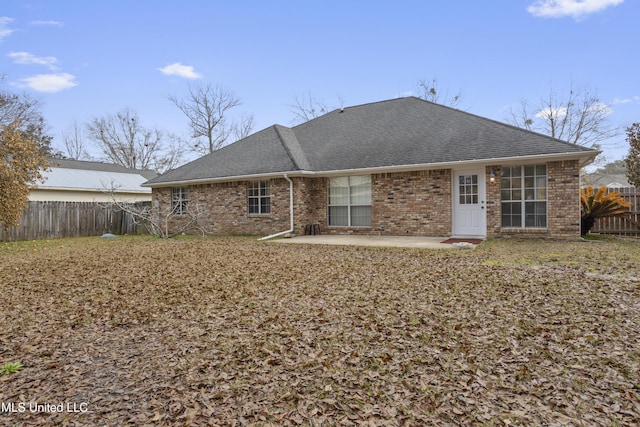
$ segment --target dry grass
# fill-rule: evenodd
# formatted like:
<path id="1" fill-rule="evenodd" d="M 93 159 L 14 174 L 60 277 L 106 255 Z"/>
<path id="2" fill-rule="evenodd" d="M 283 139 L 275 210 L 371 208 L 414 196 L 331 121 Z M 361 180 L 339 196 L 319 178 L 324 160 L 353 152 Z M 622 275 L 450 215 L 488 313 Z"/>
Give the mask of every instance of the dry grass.
<path id="1" fill-rule="evenodd" d="M 443 425 L 637 425 L 640 421 L 640 248 L 636 240 L 593 243 L 490 241 L 472 251 L 420 250 L 284 245 L 239 238 L 156 240 L 146 236 L 112 239 L 83 239 L 0 244 L 0 364 L 19 361 L 25 367 L 17 373 L 0 376 L 0 402 L 87 403 L 87 413 L 0 412 L 0 425 Z"/>

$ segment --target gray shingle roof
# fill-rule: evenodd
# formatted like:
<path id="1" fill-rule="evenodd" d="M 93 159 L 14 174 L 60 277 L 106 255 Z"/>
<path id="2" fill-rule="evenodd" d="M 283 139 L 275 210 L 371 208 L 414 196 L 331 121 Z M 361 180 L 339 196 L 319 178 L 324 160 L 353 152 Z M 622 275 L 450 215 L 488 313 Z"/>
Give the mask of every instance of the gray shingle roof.
<path id="1" fill-rule="evenodd" d="M 148 185 L 155 186 L 159 184 L 266 174 L 281 172 L 309 171 L 316 172 L 460 162 L 477 160 L 564 154 L 586 157 L 595 156 L 598 151 L 592 150 L 492 120 L 412 97 L 407 97 L 339 109 L 292 128 L 275 125 L 150 181 Z"/>
<path id="2" fill-rule="evenodd" d="M 211 178 L 219 178 L 292 171 L 300 170 L 293 162 L 282 141 L 279 130 L 285 130 L 286 138 L 291 138 L 288 134 L 291 130 L 280 126 L 274 125 L 184 165 L 147 182 L 149 184 L 168 182 L 180 182 L 188 180 L 205 180 Z"/>

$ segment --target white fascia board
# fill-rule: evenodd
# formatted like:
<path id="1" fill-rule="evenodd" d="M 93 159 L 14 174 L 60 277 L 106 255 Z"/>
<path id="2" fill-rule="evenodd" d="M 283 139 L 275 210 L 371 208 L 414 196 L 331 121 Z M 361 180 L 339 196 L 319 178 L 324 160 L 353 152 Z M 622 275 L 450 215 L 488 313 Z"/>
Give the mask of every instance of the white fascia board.
<path id="1" fill-rule="evenodd" d="M 234 181 L 245 181 L 274 178 L 280 178 L 284 176 L 295 177 L 305 176 L 312 177 L 325 177 L 382 173 L 403 172 L 422 170 L 455 169 L 467 166 L 484 166 L 510 164 L 521 164 L 525 162 L 555 161 L 566 160 L 579 160 L 581 168 L 592 162 L 600 152 L 596 152 L 544 154 L 540 155 L 522 156 L 469 160 L 450 162 L 389 166 L 365 168 L 318 171 L 287 171 L 264 174 L 241 175 L 216 178 L 206 178 L 195 180 L 188 180 L 149 184 L 141 184 L 145 187 L 161 188 Z"/>
<path id="2" fill-rule="evenodd" d="M 135 189 L 124 189 L 104 190 L 93 188 L 69 187 L 51 186 L 39 185 L 32 188 L 32 190 L 59 191 L 76 191 L 81 192 L 104 193 L 120 193 L 127 194 L 125 193 L 140 194 L 148 195 L 151 194 L 150 189 L 133 190 Z"/>
<path id="3" fill-rule="evenodd" d="M 145 183 L 142 184 L 143 187 L 159 188 L 172 187 L 177 187 L 191 185 L 197 185 L 222 182 L 239 181 L 247 181 L 274 178 L 281 178 L 285 175 L 290 176 L 298 176 L 315 174 L 312 172 L 301 171 L 286 171 L 263 174 L 258 174 L 242 175 L 210 178 L 206 178 L 189 180 L 171 181 L 151 184 Z"/>
<path id="4" fill-rule="evenodd" d="M 591 163 L 598 153 L 587 153 L 590 155 L 576 155 L 576 153 L 564 153 L 549 155 L 517 156 L 515 157 L 483 159 L 436 163 L 380 167 L 368 168 L 311 172 L 309 174 L 317 176 L 337 176 L 361 174 L 388 173 L 393 172 L 405 172 L 421 170 L 456 169 L 468 166 L 483 166 L 510 164 L 521 164 L 525 162 L 555 161 L 560 160 L 580 160 L 586 164 Z"/>

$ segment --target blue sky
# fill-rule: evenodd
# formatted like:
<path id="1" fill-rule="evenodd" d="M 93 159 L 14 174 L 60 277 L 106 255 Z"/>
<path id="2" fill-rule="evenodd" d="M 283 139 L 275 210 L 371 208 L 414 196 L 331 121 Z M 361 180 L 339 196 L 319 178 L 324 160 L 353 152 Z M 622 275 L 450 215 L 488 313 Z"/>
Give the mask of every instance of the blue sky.
<path id="1" fill-rule="evenodd" d="M 574 0 L 322 1 L 218 1 L 194 0 L 168 1 L 135 0 L 4 0 L 0 10 L 0 74 L 4 74 L 3 89 L 25 92 L 40 99 L 56 146 L 60 146 L 60 134 L 75 122 L 81 123 L 128 108 L 137 112 L 143 125 L 187 136 L 187 119 L 166 98 L 170 95 L 185 96 L 189 82 L 223 84 L 243 101 L 233 114 L 253 114 L 256 131 L 273 124 L 292 125 L 294 98 L 311 94 L 331 107 L 348 106 L 415 94 L 418 80 L 436 78 L 440 89 L 463 95 L 459 109 L 504 122 L 510 108 L 518 108 L 522 99 L 534 101 L 549 95 L 550 87 L 561 96 L 573 86 L 587 86 L 611 107 L 610 122 L 622 126 L 640 121 L 640 83 L 637 57 L 639 2 L 635 0 Z M 628 148 L 624 134 L 603 144 L 606 158 L 613 161 L 626 155 Z"/>

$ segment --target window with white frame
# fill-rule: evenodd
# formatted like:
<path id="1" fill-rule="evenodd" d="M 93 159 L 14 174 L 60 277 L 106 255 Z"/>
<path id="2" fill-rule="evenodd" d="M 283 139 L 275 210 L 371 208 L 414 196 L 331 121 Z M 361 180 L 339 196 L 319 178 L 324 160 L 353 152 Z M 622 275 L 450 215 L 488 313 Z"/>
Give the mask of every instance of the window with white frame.
<path id="1" fill-rule="evenodd" d="M 187 187 L 176 187 L 172 189 L 172 213 L 178 215 L 187 215 L 188 199 L 188 192 Z"/>
<path id="2" fill-rule="evenodd" d="M 523 228 L 547 228 L 547 176 L 546 165 L 507 166 L 501 167 L 501 221 L 502 227 Z"/>
<path id="3" fill-rule="evenodd" d="M 342 177 L 330 178 L 328 184 L 328 221 L 330 226 L 371 227 L 371 176 L 351 176 L 349 177 Z"/>
<path id="4" fill-rule="evenodd" d="M 268 181 L 254 181 L 248 183 L 248 188 L 247 192 L 248 196 L 248 214 L 270 214 L 270 190 Z"/>

